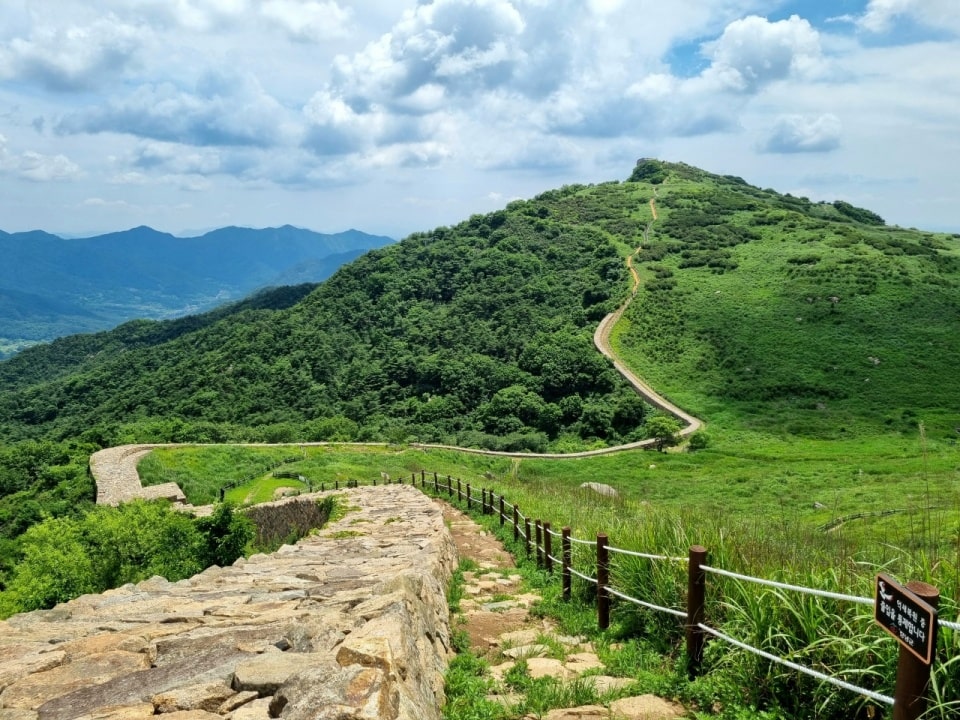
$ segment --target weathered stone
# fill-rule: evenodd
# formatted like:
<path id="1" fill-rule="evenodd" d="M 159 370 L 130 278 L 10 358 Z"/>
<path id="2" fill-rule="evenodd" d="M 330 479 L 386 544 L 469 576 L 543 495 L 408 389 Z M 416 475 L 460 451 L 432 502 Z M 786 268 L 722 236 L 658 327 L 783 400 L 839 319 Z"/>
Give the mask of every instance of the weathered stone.
<path id="1" fill-rule="evenodd" d="M 237 691 L 256 691 L 261 697 L 273 694 L 292 676 L 312 665 L 329 664 L 330 660 L 322 655 L 298 653 L 279 653 L 257 655 L 237 665 L 234 676 L 233 689 Z"/>
<path id="2" fill-rule="evenodd" d="M 564 664 L 566 668 L 576 675 L 599 668 L 603 668 L 604 664 L 599 660 L 598 656 L 592 653 L 577 653 L 569 656 Z"/>
<path id="3" fill-rule="evenodd" d="M 17 615 L 0 624 L 0 720 L 139 720 L 161 710 L 166 718 L 233 717 L 237 720 L 263 720 L 283 714 L 284 718 L 396 718 L 404 720 L 439 720 L 450 635 L 445 589 L 456 563 L 456 551 L 437 507 L 409 485 L 351 490 L 349 504 L 358 508 L 330 527 L 331 538 L 312 536 L 270 555 L 255 556 L 226 568 L 212 568 L 190 579 L 173 583 L 158 577 L 97 595 L 87 595 L 49 610 Z M 364 519 L 365 537 L 335 537 Z M 106 658 L 130 658 L 129 664 L 107 662 Z"/>
<path id="4" fill-rule="evenodd" d="M 249 702 L 239 707 L 227 715 L 228 720 L 268 720 L 273 717 L 270 713 L 271 698 L 264 698 Z"/>
<path id="5" fill-rule="evenodd" d="M 116 706 L 147 701 L 154 695 L 165 692 L 173 688 L 205 682 L 217 682 L 228 685 L 232 679 L 234 669 L 239 661 L 250 658 L 249 654 L 228 649 L 217 648 L 199 652 L 192 658 L 162 667 L 156 667 L 115 678 L 105 683 L 82 688 L 45 703 L 40 709 L 42 720 L 72 720 L 78 712 L 91 713 L 102 707 Z"/>
<path id="6" fill-rule="evenodd" d="M 80 716 L 75 720 L 147 720 L 154 717 L 155 709 L 152 703 L 140 703 L 132 705 L 112 706 L 101 708 L 91 713 Z"/>
<path id="7" fill-rule="evenodd" d="M 258 693 L 253 691 L 243 691 L 234 694 L 220 705 L 217 710 L 217 713 L 223 715 L 230 713 L 247 704 L 259 698 Z"/>
<path id="8" fill-rule="evenodd" d="M 610 707 L 612 720 L 669 720 L 682 717 L 686 714 L 683 708 L 656 696 L 650 694 L 615 700 Z"/>
<path id="9" fill-rule="evenodd" d="M 549 647 L 542 644 L 529 644 L 515 647 L 504 650 L 502 654 L 507 657 L 514 659 L 530 658 L 544 655 L 549 651 Z"/>
<path id="10" fill-rule="evenodd" d="M 119 651 L 114 651 L 100 655 L 83 657 L 73 662 L 25 677 L 8 686 L 0 696 L 0 704 L 7 708 L 22 708 L 37 709 L 47 701 L 86 686 L 99 684 L 122 675 L 127 675 L 150 666 L 146 655 Z"/>
<path id="11" fill-rule="evenodd" d="M 546 677 L 552 677 L 559 680 L 567 680 L 573 678 L 574 674 L 564 666 L 563 662 L 559 660 L 550 658 L 531 658 L 526 661 L 529 674 L 531 678 L 536 679 Z"/>
<path id="12" fill-rule="evenodd" d="M 213 682 L 175 688 L 163 693 L 155 695 L 151 700 L 157 713 L 170 713 L 180 710 L 204 710 L 212 712 L 218 712 L 221 705 L 229 698 L 235 695 L 235 691 L 223 683 Z"/>
<path id="13" fill-rule="evenodd" d="M 609 485 L 595 482 L 585 482 L 580 485 L 580 488 L 594 492 L 602 496 L 614 498 L 620 496 L 617 490 Z"/>
<path id="14" fill-rule="evenodd" d="M 605 707 L 593 705 L 574 708 L 553 710 L 542 716 L 542 720 L 610 720 L 610 711 Z"/>

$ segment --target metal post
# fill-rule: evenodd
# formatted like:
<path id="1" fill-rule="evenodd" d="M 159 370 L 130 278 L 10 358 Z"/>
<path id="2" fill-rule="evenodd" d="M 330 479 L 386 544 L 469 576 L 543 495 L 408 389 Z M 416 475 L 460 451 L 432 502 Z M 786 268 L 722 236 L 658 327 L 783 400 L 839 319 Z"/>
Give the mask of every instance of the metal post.
<path id="1" fill-rule="evenodd" d="M 543 568 L 542 538 L 542 527 L 540 519 L 535 519 L 535 532 L 536 554 L 537 568 Z"/>
<path id="2" fill-rule="evenodd" d="M 513 536 L 514 542 L 519 542 L 519 508 L 515 503 L 513 506 Z"/>
<path id="3" fill-rule="evenodd" d="M 502 495 L 499 498 L 499 523 L 502 528 L 505 523 L 505 511 L 504 499 Z"/>
<path id="4" fill-rule="evenodd" d="M 544 552 L 546 569 L 549 573 L 553 572 L 552 548 L 551 523 L 547 521 L 543 523 L 544 539 Z"/>
<path id="5" fill-rule="evenodd" d="M 571 574 L 570 570 L 571 564 L 571 546 L 570 535 L 571 531 L 570 527 L 566 526 L 561 529 L 562 557 L 562 577 L 563 601 L 569 601 L 571 597 Z"/>
<path id="6" fill-rule="evenodd" d="M 893 720 L 916 720 L 922 716 L 926 710 L 931 671 L 931 666 L 922 661 L 901 644 L 899 650 L 894 697 Z M 938 606 L 940 597 L 938 589 L 924 582 L 912 581 L 904 586 L 936 610 Z M 934 634 L 933 641 L 935 649 L 937 625 L 935 618 L 933 627 L 927 629 Z"/>
<path id="7" fill-rule="evenodd" d="M 525 549 L 526 555 L 529 559 L 531 552 L 531 526 L 529 518 L 525 518 L 524 522 L 525 528 Z"/>
<path id="8" fill-rule="evenodd" d="M 609 628 L 609 618 L 610 602 L 609 595 L 605 588 L 609 582 L 609 565 L 607 545 L 608 539 L 606 534 L 598 533 L 596 541 L 597 563 L 597 599 L 598 627 L 602 630 Z"/>
<path id="9" fill-rule="evenodd" d="M 692 679 L 699 675 L 701 671 L 705 634 L 698 626 L 705 621 L 705 579 L 706 575 L 701 566 L 706 563 L 707 549 L 696 544 L 690 548 L 688 563 L 688 586 L 686 636 L 686 646 L 688 661 L 688 675 Z"/>

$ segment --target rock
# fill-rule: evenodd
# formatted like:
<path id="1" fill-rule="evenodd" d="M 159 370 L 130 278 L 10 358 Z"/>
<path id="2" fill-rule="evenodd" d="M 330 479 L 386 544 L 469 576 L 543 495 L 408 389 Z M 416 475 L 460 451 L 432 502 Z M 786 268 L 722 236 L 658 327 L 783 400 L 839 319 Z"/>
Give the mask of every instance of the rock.
<path id="1" fill-rule="evenodd" d="M 271 698 L 263 698 L 244 704 L 232 712 L 227 716 L 228 720 L 268 720 L 271 718 L 270 711 Z"/>
<path id="2" fill-rule="evenodd" d="M 617 700 L 610 704 L 611 720 L 669 720 L 673 718 L 679 718 L 685 716 L 685 710 L 681 707 L 656 696 L 650 694 Z"/>
<path id="3" fill-rule="evenodd" d="M 550 658 L 531 658 L 526 661 L 529 674 L 531 678 L 536 679 L 544 677 L 551 677 L 561 680 L 568 680 L 574 678 L 574 673 L 565 667 L 562 661 Z"/>
<path id="4" fill-rule="evenodd" d="M 320 655 L 300 653 L 278 653 L 259 654 L 238 664 L 234 673 L 232 688 L 236 691 L 250 691 L 257 692 L 259 696 L 273 695 L 290 677 L 315 664 L 330 663 L 329 659 Z"/>
<path id="5" fill-rule="evenodd" d="M 113 706 L 101 708 L 92 713 L 81 716 L 75 720 L 148 720 L 154 717 L 155 713 L 155 709 L 152 703 L 139 703 L 132 705 Z"/>
<path id="6" fill-rule="evenodd" d="M 604 664 L 601 662 L 596 654 L 584 652 L 570 655 L 564 665 L 569 670 L 576 675 L 595 669 L 604 667 Z"/>
<path id="7" fill-rule="evenodd" d="M 543 716 L 543 720 L 610 720 L 610 711 L 605 707 L 593 705 L 574 708 L 552 710 Z"/>
<path id="8" fill-rule="evenodd" d="M 153 696 L 152 701 L 157 713 L 170 713 L 180 710 L 203 710 L 218 713 L 220 706 L 237 693 L 224 683 L 213 682 L 176 688 L 166 692 Z"/>
<path id="9" fill-rule="evenodd" d="M 602 496 L 613 498 L 619 497 L 618 491 L 614 488 L 606 484 L 594 482 L 585 482 L 580 485 L 580 488 L 592 491 Z"/>
<path id="10" fill-rule="evenodd" d="M 542 644 L 529 644 L 510 648 L 501 652 L 505 656 L 514 659 L 530 658 L 544 655 L 549 651 L 549 647 Z"/>
<path id="11" fill-rule="evenodd" d="M 18 708 L 37 709 L 46 702 L 80 688 L 105 682 L 115 677 L 132 673 L 149 667 L 149 660 L 146 655 L 119 651 L 114 651 L 99 655 L 83 657 L 73 662 L 48 670 L 32 674 L 13 683 L 5 689 L 0 697 L 0 704 L 5 708 Z"/>

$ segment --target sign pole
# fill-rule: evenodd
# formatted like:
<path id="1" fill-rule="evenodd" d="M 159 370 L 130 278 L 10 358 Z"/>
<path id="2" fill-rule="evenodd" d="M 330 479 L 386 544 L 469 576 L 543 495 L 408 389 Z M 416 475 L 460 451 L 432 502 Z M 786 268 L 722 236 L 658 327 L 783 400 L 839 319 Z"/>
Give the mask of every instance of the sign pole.
<path id="1" fill-rule="evenodd" d="M 931 671 L 931 664 L 923 662 L 906 645 L 900 644 L 894 697 L 893 720 L 917 720 L 926 710 Z M 904 587 L 937 611 L 939 600 L 939 592 L 937 588 L 919 581 L 911 581 Z M 933 627 L 929 628 L 934 655 L 936 644 L 936 611 L 933 615 Z"/>

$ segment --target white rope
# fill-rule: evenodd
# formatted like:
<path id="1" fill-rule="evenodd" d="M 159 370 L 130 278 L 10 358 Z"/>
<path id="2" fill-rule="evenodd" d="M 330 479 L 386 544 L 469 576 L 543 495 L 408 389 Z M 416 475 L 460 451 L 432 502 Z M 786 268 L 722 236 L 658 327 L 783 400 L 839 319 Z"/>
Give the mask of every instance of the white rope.
<path id="1" fill-rule="evenodd" d="M 874 599 L 841 594 L 828 591 L 819 590 L 747 576 L 701 564 L 701 569 L 708 572 L 732 578 L 767 586 L 800 592 L 805 594 L 873 606 L 875 603 Z"/>
<path id="2" fill-rule="evenodd" d="M 562 534 L 555 531 L 551 528 L 544 528 L 544 530 L 554 537 L 563 537 L 560 535 Z"/>
<path id="3" fill-rule="evenodd" d="M 678 562 L 687 562 L 689 558 L 683 557 L 675 557 L 638 552 L 614 547 L 609 545 L 607 549 L 611 552 L 623 554 L 647 559 Z"/>
<path id="4" fill-rule="evenodd" d="M 894 705 L 894 698 L 856 686 L 839 679 L 797 664 L 753 647 L 727 636 L 701 623 L 697 626 L 702 630 L 735 646 L 771 661 L 778 663 L 796 671 L 806 674 L 841 688 L 889 705 Z"/>
<path id="5" fill-rule="evenodd" d="M 636 599 L 618 591 L 608 586 L 603 586 L 606 591 L 616 596 L 635 604 L 654 610 L 670 614 L 685 619 L 687 618 L 687 613 L 679 610 L 664 607 Z"/>
<path id="6" fill-rule="evenodd" d="M 960 630 L 960 623 L 943 620 L 938 620 L 938 624 L 942 627 L 945 627 L 954 630 Z"/>
<path id="7" fill-rule="evenodd" d="M 545 555 L 551 560 L 556 563 L 562 565 L 562 560 L 555 557 L 549 554 Z"/>
<path id="8" fill-rule="evenodd" d="M 596 544 L 595 541 L 588 541 L 584 540 L 571 536 L 570 541 L 577 544 L 588 545 L 594 546 Z"/>
<path id="9" fill-rule="evenodd" d="M 585 575 L 577 571 L 573 567 L 568 567 L 569 571 L 574 575 L 584 580 L 595 584 L 598 583 L 596 579 Z"/>

